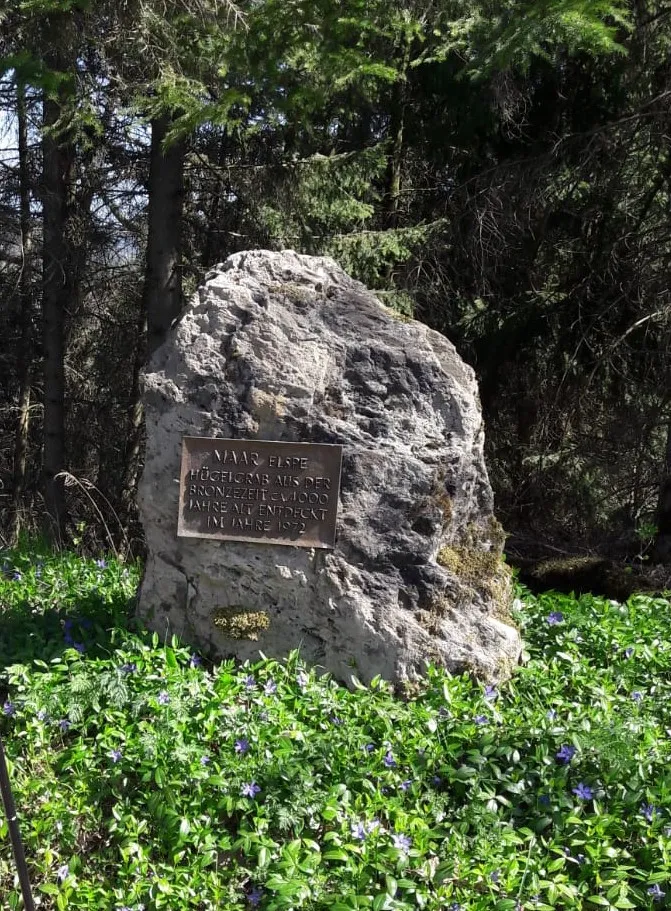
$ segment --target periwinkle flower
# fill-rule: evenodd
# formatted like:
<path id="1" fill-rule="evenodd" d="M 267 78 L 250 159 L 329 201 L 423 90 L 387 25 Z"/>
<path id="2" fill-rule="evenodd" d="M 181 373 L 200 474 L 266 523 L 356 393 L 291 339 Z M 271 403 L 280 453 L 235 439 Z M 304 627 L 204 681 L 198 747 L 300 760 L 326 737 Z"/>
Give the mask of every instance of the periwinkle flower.
<path id="1" fill-rule="evenodd" d="M 59 728 L 61 732 L 66 732 L 71 728 L 71 723 L 69 719 L 63 717 L 58 723 Z"/>
<path id="2" fill-rule="evenodd" d="M 352 837 L 363 842 L 368 835 L 380 828 L 380 824 L 379 820 L 375 819 L 368 822 L 363 822 L 353 823 L 351 826 L 351 831 Z"/>
<path id="3" fill-rule="evenodd" d="M 256 681 L 253 675 L 249 674 L 244 678 L 243 683 L 245 689 L 250 690 L 254 690 L 256 687 Z"/>
<path id="4" fill-rule="evenodd" d="M 547 616 L 546 621 L 548 625 L 552 626 L 560 624 L 564 621 L 564 616 L 562 612 L 558 611 L 553 611 Z"/>
<path id="5" fill-rule="evenodd" d="M 266 683 L 264 687 L 264 695 L 269 696 L 274 695 L 277 691 L 277 685 L 271 677 Z"/>
<path id="6" fill-rule="evenodd" d="M 309 679 L 308 675 L 305 672 L 301 671 L 296 675 L 296 681 L 298 685 L 301 689 L 305 689 L 308 685 Z"/>
<path id="7" fill-rule="evenodd" d="M 365 752 L 370 753 L 374 751 L 376 746 L 372 743 L 368 743 L 363 746 L 364 753 Z"/>
<path id="8" fill-rule="evenodd" d="M 170 703 L 170 695 L 164 690 L 159 692 L 157 699 L 159 704 L 166 705 Z"/>
<path id="9" fill-rule="evenodd" d="M 556 759 L 561 763 L 566 764 L 570 763 L 572 759 L 577 751 L 575 746 L 571 745 L 563 745 L 560 749 L 556 754 Z"/>
<path id="10" fill-rule="evenodd" d="M 654 805 L 643 803 L 640 808 L 640 812 L 649 823 L 653 822 L 654 818 L 657 814 L 657 811 Z"/>
<path id="11" fill-rule="evenodd" d="M 56 873 L 57 879 L 62 884 L 69 875 L 69 868 L 68 864 L 64 864 L 59 867 Z"/>
<path id="12" fill-rule="evenodd" d="M 383 764 L 388 768 L 392 768 L 396 767 L 396 762 L 393 755 L 392 751 L 388 749 L 383 760 Z"/>
<path id="13" fill-rule="evenodd" d="M 254 798 L 261 790 L 260 786 L 253 780 L 251 782 L 243 784 L 241 788 L 241 795 L 247 797 Z"/>
<path id="14" fill-rule="evenodd" d="M 643 699 L 643 695 L 642 692 L 638 691 L 632 691 L 631 696 L 632 700 L 637 703 L 641 703 Z"/>
<path id="15" fill-rule="evenodd" d="M 19 581 L 22 579 L 22 575 L 20 571 L 16 570 L 12 575 L 13 580 L 15 581 Z"/>
<path id="16" fill-rule="evenodd" d="M 127 674 L 131 674 L 136 673 L 137 669 L 136 663 L 132 662 L 128 662 L 120 667 L 120 672 Z"/>
<path id="17" fill-rule="evenodd" d="M 202 665 L 202 658 L 196 654 L 192 654 L 190 658 L 189 665 L 192 668 L 198 667 Z"/>
<path id="18" fill-rule="evenodd" d="M 403 781 L 400 785 L 400 789 L 403 791 L 408 791 L 412 786 L 412 779 L 408 779 Z"/>
<path id="19" fill-rule="evenodd" d="M 495 884 L 498 884 L 500 879 L 500 870 L 496 870 L 491 873 L 489 879 L 490 877 L 491 882 Z"/>
<path id="20" fill-rule="evenodd" d="M 412 844 L 412 840 L 408 836 L 404 834 L 394 834 L 392 837 L 393 845 L 394 847 L 404 853 L 408 853 L 409 850 Z"/>
<path id="21" fill-rule="evenodd" d="M 262 899 L 264 893 L 262 888 L 256 887 L 251 890 L 247 893 L 246 897 L 248 904 L 253 907 L 257 907 L 260 903 Z"/>
<path id="22" fill-rule="evenodd" d="M 462 907 L 460 903 L 456 902 L 452 902 L 447 908 L 447 911 L 462 911 Z"/>
<path id="23" fill-rule="evenodd" d="M 552 721 L 556 719 L 557 715 L 557 711 L 555 709 L 551 709 L 547 711 L 546 716 L 548 720 Z"/>
<path id="24" fill-rule="evenodd" d="M 655 884 L 648 888 L 647 892 L 652 898 L 653 902 L 661 901 L 664 897 L 666 893 L 662 890 L 659 884 L 655 883 Z"/>
<path id="25" fill-rule="evenodd" d="M 576 795 L 579 799 L 584 800 L 591 800 L 594 795 L 593 789 L 589 786 L 581 782 L 577 787 L 572 790 L 572 793 Z"/>
<path id="26" fill-rule="evenodd" d="M 334 715 L 333 714 L 330 718 L 331 723 L 337 726 L 343 725 L 343 721 L 338 716 Z"/>
<path id="27" fill-rule="evenodd" d="M 211 760 L 209 756 L 208 755 L 205 755 L 201 756 L 200 761 L 201 766 L 206 766 L 210 764 Z"/>
<path id="28" fill-rule="evenodd" d="M 432 779 L 432 784 L 433 782 L 434 787 L 439 787 L 442 783 L 442 779 L 439 775 L 434 775 Z"/>
<path id="29" fill-rule="evenodd" d="M 633 646 L 629 646 L 624 649 L 624 654 L 627 659 L 631 658 L 634 654 L 635 650 Z"/>
<path id="30" fill-rule="evenodd" d="M 108 754 L 114 763 L 117 763 L 122 758 L 123 754 L 122 749 L 113 749 Z"/>
<path id="31" fill-rule="evenodd" d="M 488 720 L 486 716 L 484 715 L 477 715 L 474 719 L 474 723 L 477 725 L 482 725 L 486 724 Z"/>
<path id="32" fill-rule="evenodd" d="M 95 564 L 98 568 L 102 569 L 106 568 L 107 564 L 105 560 L 103 559 L 96 559 Z"/>
<path id="33" fill-rule="evenodd" d="M 8 700 L 3 703 L 3 712 L 5 715 L 10 717 L 15 715 L 16 711 L 16 707 L 15 704 Z"/>
<path id="34" fill-rule="evenodd" d="M 493 701 L 497 699 L 499 694 L 495 686 L 490 684 L 491 685 L 486 685 L 484 693 L 484 698 L 489 701 Z"/>
<path id="35" fill-rule="evenodd" d="M 367 834 L 365 826 L 363 822 L 358 822 L 351 825 L 351 831 L 352 837 L 360 841 L 365 841 Z"/>
<path id="36" fill-rule="evenodd" d="M 235 741 L 235 752 L 240 755 L 245 755 L 249 750 L 250 746 L 249 741 L 245 738 L 240 738 Z"/>
<path id="37" fill-rule="evenodd" d="M 44 709 L 42 709 L 37 712 L 37 716 L 36 716 L 38 720 L 44 723 L 48 723 L 49 719 L 48 712 Z"/>

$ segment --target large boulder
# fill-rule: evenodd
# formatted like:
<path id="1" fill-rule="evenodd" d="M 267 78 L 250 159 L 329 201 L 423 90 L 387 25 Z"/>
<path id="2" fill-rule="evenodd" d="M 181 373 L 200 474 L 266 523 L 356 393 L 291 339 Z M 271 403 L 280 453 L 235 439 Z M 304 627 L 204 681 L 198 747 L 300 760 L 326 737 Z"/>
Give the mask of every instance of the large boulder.
<path id="1" fill-rule="evenodd" d="M 520 655 L 520 638 L 509 617 L 510 577 L 501 557 L 504 535 L 493 514 L 493 500 L 483 457 L 483 424 L 475 376 L 446 338 L 418 322 L 401 320 L 330 260 L 283 252 L 254 251 L 236 254 L 210 272 L 180 321 L 153 356 L 144 377 L 147 442 L 138 502 L 149 551 L 139 604 L 141 618 L 163 635 L 175 632 L 212 657 L 284 656 L 298 647 L 304 659 L 347 681 L 354 675 L 366 681 L 378 674 L 393 680 L 415 677 L 431 662 L 457 672 L 468 670 L 492 682 L 508 674 Z M 183 436 L 342 444 L 343 454 L 336 543 L 332 550 L 176 536 L 181 448 Z"/>

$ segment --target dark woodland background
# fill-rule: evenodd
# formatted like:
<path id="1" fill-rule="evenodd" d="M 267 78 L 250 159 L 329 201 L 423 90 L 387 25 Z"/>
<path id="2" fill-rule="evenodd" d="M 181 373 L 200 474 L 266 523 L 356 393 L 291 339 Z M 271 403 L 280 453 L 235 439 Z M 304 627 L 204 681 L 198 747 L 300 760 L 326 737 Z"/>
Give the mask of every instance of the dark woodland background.
<path id="1" fill-rule="evenodd" d="M 330 255 L 392 307 L 445 333 L 477 372 L 486 422 L 488 466 L 511 552 L 532 556 L 590 553 L 634 561 L 671 561 L 671 56 L 671 4 L 646 0 L 489 0 L 405 0 L 255 0 L 236 6 L 215 0 L 12 0 L 0 12 L 0 545 L 36 531 L 87 546 L 143 547 L 132 502 L 142 455 L 142 417 L 137 385 L 141 367 L 208 268 L 239 249 L 271 248 Z"/>

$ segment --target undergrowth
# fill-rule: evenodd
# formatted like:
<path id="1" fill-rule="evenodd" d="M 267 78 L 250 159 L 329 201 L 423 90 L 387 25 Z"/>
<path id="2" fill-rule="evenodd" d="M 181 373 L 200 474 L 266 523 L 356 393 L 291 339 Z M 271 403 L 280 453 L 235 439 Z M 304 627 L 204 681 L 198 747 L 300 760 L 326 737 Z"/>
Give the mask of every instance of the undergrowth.
<path id="1" fill-rule="evenodd" d="M 0 584 L 0 667 L 4 666 L 0 729 L 5 745 L 35 892 L 43 910 L 158 909 L 390 909 L 575 909 L 667 907 L 671 846 L 671 645 L 668 640 L 669 600 L 634 595 L 626 605 L 597 598 L 522 594 L 515 605 L 528 652 L 512 680 L 496 688 L 429 668 L 425 682 L 405 701 L 382 680 L 348 690 L 302 665 L 299 655 L 242 666 L 227 662 L 212 667 L 179 643 L 129 629 L 128 618 L 138 578 L 138 567 L 22 552 L 7 554 Z M 5 821 L 0 818 L 0 893 L 3 907 L 21 908 Z"/>

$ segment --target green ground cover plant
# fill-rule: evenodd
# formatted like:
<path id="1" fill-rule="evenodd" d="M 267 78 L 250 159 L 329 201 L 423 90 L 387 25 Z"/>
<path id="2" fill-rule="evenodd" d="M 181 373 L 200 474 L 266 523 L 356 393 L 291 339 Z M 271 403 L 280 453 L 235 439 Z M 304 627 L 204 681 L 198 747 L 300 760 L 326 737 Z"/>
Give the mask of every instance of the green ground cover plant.
<path id="1" fill-rule="evenodd" d="M 597 598 L 521 592 L 514 607 L 526 641 L 525 661 L 510 681 L 496 688 L 429 668 L 426 680 L 400 697 L 382 680 L 348 690 L 304 667 L 297 653 L 283 663 L 265 659 L 240 667 L 229 661 L 212 667 L 182 644 L 132 629 L 129 619 L 139 567 L 24 550 L 0 557 L 0 722 L 36 896 L 45 911 L 162 911 L 166 909 L 287 909 L 474 911 L 478 909 L 640 909 L 669 907 L 671 860 L 671 652 L 668 599 L 634 596 L 625 604 Z M 0 906 L 21 908 L 4 817 L 0 817 Z"/>

